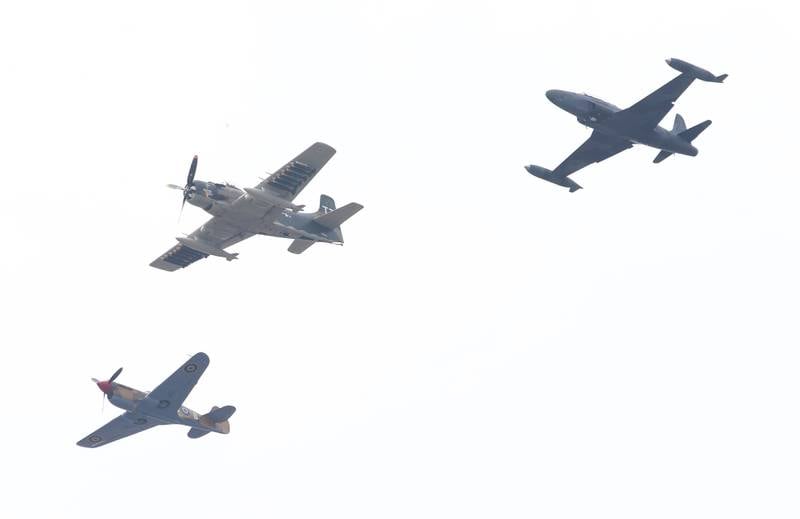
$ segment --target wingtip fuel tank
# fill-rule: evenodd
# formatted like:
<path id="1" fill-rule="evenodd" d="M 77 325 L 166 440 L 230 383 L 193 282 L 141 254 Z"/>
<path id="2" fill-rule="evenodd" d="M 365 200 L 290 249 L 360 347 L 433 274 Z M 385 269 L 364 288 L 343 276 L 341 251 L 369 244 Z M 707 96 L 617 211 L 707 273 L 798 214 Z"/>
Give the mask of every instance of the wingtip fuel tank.
<path id="1" fill-rule="evenodd" d="M 703 81 L 722 83 L 728 75 L 726 74 L 716 76 L 709 71 L 682 60 L 675 58 L 671 58 L 664 61 L 674 69 L 682 73 Z"/>
<path id="2" fill-rule="evenodd" d="M 540 166 L 533 165 L 524 166 L 527 172 L 536 177 L 561 186 L 569 188 L 569 193 L 571 193 L 583 188 L 580 185 L 566 176 L 558 176 L 552 171 Z"/>

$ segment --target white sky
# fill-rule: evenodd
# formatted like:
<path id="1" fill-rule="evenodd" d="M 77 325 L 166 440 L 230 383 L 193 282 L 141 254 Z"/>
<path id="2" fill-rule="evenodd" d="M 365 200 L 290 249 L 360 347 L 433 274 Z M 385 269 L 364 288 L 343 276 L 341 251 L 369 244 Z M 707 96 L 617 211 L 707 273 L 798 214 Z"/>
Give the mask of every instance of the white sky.
<path id="1" fill-rule="evenodd" d="M 0 164 L 5 186 L 1 210 L 6 242 L 0 263 L 3 342 L 0 387 L 4 394 L 0 481 L 4 517 L 167 517 L 171 515 L 296 518 L 796 518 L 800 512 L 798 301 L 797 14 L 790 2 L 403 2 L 6 2 L 0 8 Z M 297 201 L 315 207 L 320 192 L 367 207 L 344 226 L 345 247 L 316 245 L 301 257 L 287 253 L 288 240 L 254 238 L 234 247 L 242 259 L 231 264 L 214 257 L 170 275 L 146 265 L 208 216 L 190 205 L 176 226 L 181 196 L 163 185 L 183 182 L 193 153 L 199 154 L 198 178 L 250 186 L 318 139 L 340 151 Z M 657 150 L 638 147 L 573 176 L 586 189 L 574 194 L 527 175 L 525 163 L 553 168 L 590 134 L 543 96 L 548 88 L 584 91 L 626 107 L 675 76 L 667 57 L 678 57 L 731 77 L 722 85 L 695 82 L 676 106 L 690 126 L 710 117 L 715 123 L 695 141 L 701 154 L 651 164 Z M 178 426 L 158 428 L 96 450 L 78 449 L 75 442 L 118 414 L 90 381 L 125 366 L 120 382 L 148 391 L 199 349 L 211 355 L 211 366 L 186 403 L 202 413 L 213 405 L 236 404 L 231 434 L 189 440 Z"/>

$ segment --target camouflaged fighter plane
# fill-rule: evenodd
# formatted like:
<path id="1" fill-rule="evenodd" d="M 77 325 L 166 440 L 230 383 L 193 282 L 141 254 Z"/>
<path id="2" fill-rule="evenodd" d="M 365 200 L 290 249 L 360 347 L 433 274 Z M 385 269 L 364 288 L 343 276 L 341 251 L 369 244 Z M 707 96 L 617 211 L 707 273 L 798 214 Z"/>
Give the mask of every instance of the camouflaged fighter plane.
<path id="1" fill-rule="evenodd" d="M 209 364 L 209 357 L 201 352 L 193 356 L 170 376 L 150 392 L 143 392 L 114 382 L 122 371 L 120 367 L 108 380 L 102 381 L 92 379 L 112 404 L 126 411 L 77 443 L 81 447 L 95 448 L 159 425 L 170 424 L 182 424 L 191 428 L 188 432 L 189 438 L 199 438 L 211 432 L 227 434 L 230 429 L 228 420 L 236 410 L 234 406 L 213 407 L 209 413 L 202 415 L 183 406 L 183 403 Z"/>
<path id="2" fill-rule="evenodd" d="M 229 261 L 237 258 L 238 254 L 223 250 L 256 234 L 294 239 L 288 250 L 299 255 L 316 242 L 344 244 L 340 225 L 363 208 L 361 204 L 351 203 L 337 209 L 334 200 L 326 195 L 321 195 L 319 210 L 313 213 L 302 213 L 303 205 L 294 205 L 293 200 L 333 156 L 337 150 L 318 141 L 255 187 L 241 189 L 231 185 L 194 180 L 198 157 L 193 157 L 185 187 L 169 184 L 168 187 L 184 191 L 181 212 L 186 202 L 199 207 L 213 215 L 211 219 L 188 236 L 176 238 L 178 243 L 149 265 L 167 271 L 173 271 L 187 266 L 210 255 L 222 257 Z"/>
<path id="3" fill-rule="evenodd" d="M 585 94 L 580 94 L 559 90 L 548 90 L 545 96 L 560 108 L 575 115 L 580 123 L 594 130 L 589 138 L 554 170 L 532 165 L 524 167 L 530 174 L 547 181 L 569 188 L 570 193 L 582 188 L 568 176 L 590 164 L 602 161 L 638 144 L 643 144 L 660 150 L 653 162 L 658 163 L 675 153 L 696 157 L 698 150 L 691 144 L 711 123 L 710 119 L 688 129 L 681 115 L 676 115 L 672 131 L 661 127 L 659 123 L 672 108 L 675 102 L 695 79 L 710 82 L 722 83 L 728 74 L 717 76 L 708 71 L 681 60 L 672 58 L 666 60 L 667 64 L 681 73 L 681 74 L 632 106 L 622 109 L 604 101 Z"/>

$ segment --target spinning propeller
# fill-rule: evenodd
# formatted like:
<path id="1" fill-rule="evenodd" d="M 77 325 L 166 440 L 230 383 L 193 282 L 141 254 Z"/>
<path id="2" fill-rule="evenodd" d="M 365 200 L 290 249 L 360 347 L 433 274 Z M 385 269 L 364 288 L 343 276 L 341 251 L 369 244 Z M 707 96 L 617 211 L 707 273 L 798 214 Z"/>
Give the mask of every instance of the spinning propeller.
<path id="1" fill-rule="evenodd" d="M 92 380 L 104 394 L 105 396 L 110 398 L 113 394 L 113 390 L 112 385 L 113 381 L 119 376 L 123 369 L 122 367 L 119 367 L 108 380 L 104 381 L 100 381 L 94 378 Z M 105 398 L 103 398 L 101 406 L 101 413 L 104 407 Z"/>
<path id="2" fill-rule="evenodd" d="M 187 178 L 186 185 L 183 187 L 173 184 L 168 184 L 167 187 L 173 189 L 175 189 L 183 191 L 183 199 L 181 207 L 181 216 L 186 201 L 189 199 L 192 192 L 194 188 L 193 182 L 197 166 L 198 158 L 195 154 L 191 163 L 189 172 Z M 180 221 L 180 215 L 179 218 Z"/>
<path id="3" fill-rule="evenodd" d="M 119 367 L 108 380 L 102 381 L 92 378 L 92 381 L 95 382 L 98 387 L 104 393 L 109 396 L 113 393 L 112 384 L 115 379 L 119 376 L 123 369 L 122 367 Z"/>

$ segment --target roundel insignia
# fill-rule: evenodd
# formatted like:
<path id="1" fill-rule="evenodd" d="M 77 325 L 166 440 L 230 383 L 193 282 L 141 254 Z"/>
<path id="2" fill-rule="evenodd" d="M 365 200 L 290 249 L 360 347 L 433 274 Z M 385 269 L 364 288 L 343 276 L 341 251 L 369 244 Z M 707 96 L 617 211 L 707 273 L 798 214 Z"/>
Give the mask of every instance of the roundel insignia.
<path id="1" fill-rule="evenodd" d="M 160 400 L 157 406 L 158 408 L 163 409 L 164 409 L 170 406 L 170 401 L 168 400 Z"/>
<path id="2" fill-rule="evenodd" d="M 89 441 L 92 443 L 97 443 L 101 441 L 102 441 L 102 437 L 101 437 L 98 435 L 94 435 L 89 437 Z"/>
<path id="3" fill-rule="evenodd" d="M 197 365 L 193 363 L 189 363 L 191 364 L 187 364 L 184 368 L 185 371 L 189 373 L 195 372 L 197 369 Z"/>

